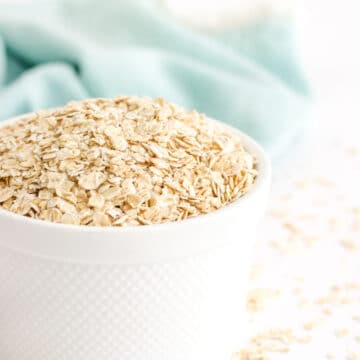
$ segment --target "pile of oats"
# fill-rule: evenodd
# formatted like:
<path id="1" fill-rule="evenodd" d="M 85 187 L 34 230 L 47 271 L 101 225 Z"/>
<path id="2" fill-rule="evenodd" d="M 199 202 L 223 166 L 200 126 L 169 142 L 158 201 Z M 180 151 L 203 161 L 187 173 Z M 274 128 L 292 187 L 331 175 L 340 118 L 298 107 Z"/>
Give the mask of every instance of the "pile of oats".
<path id="1" fill-rule="evenodd" d="M 0 207 L 28 217 L 59 223 L 104 226 L 142 225 L 180 220 L 214 211 L 237 199 L 246 192 L 253 183 L 257 175 L 255 159 L 244 148 L 237 136 L 194 111 L 188 111 L 163 100 L 122 96 L 114 99 L 92 99 L 80 102 L 72 102 L 61 109 L 42 111 L 0 128 Z"/>
<path id="2" fill-rule="evenodd" d="M 311 340 L 307 337 L 295 335 L 293 329 L 273 328 L 257 334 L 251 338 L 250 342 L 245 349 L 234 355 L 231 360 L 268 360 L 272 359 L 267 355 L 270 353 L 285 354 L 289 353 L 292 345 L 308 343 Z"/>

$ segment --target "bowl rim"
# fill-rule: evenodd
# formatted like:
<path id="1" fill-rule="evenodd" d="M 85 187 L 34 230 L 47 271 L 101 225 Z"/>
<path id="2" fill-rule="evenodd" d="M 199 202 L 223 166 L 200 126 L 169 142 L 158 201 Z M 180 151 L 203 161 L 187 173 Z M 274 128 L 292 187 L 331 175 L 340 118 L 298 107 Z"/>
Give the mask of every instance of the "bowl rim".
<path id="1" fill-rule="evenodd" d="M 223 126 L 238 136 L 248 152 L 256 157 L 258 174 L 254 183 L 246 193 L 236 200 L 212 212 L 177 221 L 172 221 L 147 225 L 121 226 L 123 227 L 113 226 L 105 226 L 107 227 L 65 224 L 31 218 L 7 210 L 0 207 L 0 217 L 22 223 L 36 225 L 40 227 L 60 231 L 70 231 L 81 233 L 112 233 L 117 234 L 124 233 L 145 233 L 151 231 L 174 230 L 185 225 L 202 224 L 211 221 L 216 218 L 226 216 L 228 212 L 240 207 L 244 207 L 265 187 L 269 184 L 271 175 L 271 164 L 268 156 L 260 144 L 251 137 L 242 131 L 230 125 L 207 116 L 207 120 Z M 22 119 L 37 112 L 32 112 L 11 118 L 0 122 L 0 128 Z"/>

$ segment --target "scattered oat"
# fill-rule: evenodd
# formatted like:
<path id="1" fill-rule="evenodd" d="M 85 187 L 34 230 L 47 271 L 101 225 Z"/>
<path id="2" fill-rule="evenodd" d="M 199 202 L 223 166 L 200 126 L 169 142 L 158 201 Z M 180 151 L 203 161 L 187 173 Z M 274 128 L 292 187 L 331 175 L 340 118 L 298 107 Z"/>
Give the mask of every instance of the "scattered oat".
<path id="1" fill-rule="evenodd" d="M 331 231 L 335 231 L 338 227 L 339 226 L 339 222 L 337 218 L 333 217 L 330 217 L 328 221 L 329 228 Z"/>
<path id="2" fill-rule="evenodd" d="M 298 287 L 297 287 L 293 289 L 292 292 L 295 296 L 299 296 L 302 292 L 303 291 L 302 288 Z"/>
<path id="3" fill-rule="evenodd" d="M 357 354 L 358 353 L 353 352 L 349 352 L 346 356 L 346 360 L 358 360 L 359 358 Z"/>
<path id="4" fill-rule="evenodd" d="M 358 245 L 355 240 L 351 239 L 344 239 L 340 240 L 340 245 L 345 249 L 349 251 L 354 251 L 358 249 Z"/>
<path id="5" fill-rule="evenodd" d="M 347 154 L 350 156 L 356 156 L 358 153 L 358 149 L 354 147 L 349 147 L 347 150 Z"/>
<path id="6" fill-rule="evenodd" d="M 231 360 L 270 360 L 261 349 L 258 349 L 257 348 L 253 349 L 243 350 L 236 354 L 234 356 Z"/>
<path id="7" fill-rule="evenodd" d="M 253 337 L 247 347 L 235 355 L 234 360 L 271 360 L 268 356 L 269 354 L 274 353 L 285 354 L 290 352 L 290 346 L 294 344 L 302 344 L 307 343 L 311 340 L 309 336 L 296 336 L 292 329 L 270 329 L 260 333 Z"/>
<path id="8" fill-rule="evenodd" d="M 247 303 L 247 307 L 248 311 L 255 312 L 263 310 L 266 300 L 277 296 L 280 294 L 280 290 L 276 289 L 264 288 L 258 288 L 251 290 L 248 296 Z"/>
<path id="9" fill-rule="evenodd" d="M 316 181 L 317 184 L 324 187 L 335 187 L 335 183 L 332 180 L 322 176 L 321 176 L 317 178 Z"/>
<path id="10" fill-rule="evenodd" d="M 359 291 L 359 286 L 354 283 L 346 283 L 348 284 L 336 285 L 331 286 L 327 294 L 315 300 L 315 304 L 320 305 L 347 305 L 358 302 L 357 293 L 358 289 Z"/>
<path id="11" fill-rule="evenodd" d="M 244 149 L 239 138 L 226 128 L 209 120 L 197 112 L 185 110 L 161 99 L 140 98 L 124 96 L 112 99 L 92 99 L 79 102 L 72 102 L 60 109 L 41 111 L 23 118 L 15 123 L 0 128 L 0 205 L 7 210 L 26 216 L 59 223 L 104 226 L 139 225 L 181 220 L 214 211 L 241 197 L 252 185 L 257 175 L 255 159 Z"/>
<path id="12" fill-rule="evenodd" d="M 349 334 L 349 330 L 344 328 L 340 328 L 342 329 L 336 329 L 335 332 L 335 336 L 338 338 L 342 338 L 348 335 Z"/>
<path id="13" fill-rule="evenodd" d="M 323 308 L 322 311 L 323 314 L 329 316 L 331 316 L 333 313 L 331 309 L 329 308 Z"/>
<path id="14" fill-rule="evenodd" d="M 353 220 L 352 229 L 355 232 L 359 232 L 360 230 L 360 216 L 358 216 Z"/>
<path id="15" fill-rule="evenodd" d="M 313 221 L 317 219 L 319 217 L 315 214 L 309 213 L 307 214 L 303 214 L 298 216 L 297 219 L 301 221 Z"/>
<path id="16" fill-rule="evenodd" d="M 310 322 L 306 322 L 303 326 L 304 330 L 309 331 L 313 330 L 318 324 L 318 322 L 316 321 L 308 321 Z"/>
<path id="17" fill-rule="evenodd" d="M 287 217 L 288 215 L 288 211 L 284 210 L 272 209 L 274 210 L 270 210 L 269 213 L 272 216 L 279 219 L 283 219 Z"/>
<path id="18" fill-rule="evenodd" d="M 302 190 L 306 189 L 309 185 L 309 180 L 305 179 L 301 179 L 303 180 L 296 180 L 294 184 L 297 189 Z"/>
<path id="19" fill-rule="evenodd" d="M 295 224 L 288 222 L 284 222 L 286 223 L 283 223 L 284 228 L 288 230 L 290 233 L 294 234 L 294 235 L 299 233 L 298 227 L 294 225 Z"/>

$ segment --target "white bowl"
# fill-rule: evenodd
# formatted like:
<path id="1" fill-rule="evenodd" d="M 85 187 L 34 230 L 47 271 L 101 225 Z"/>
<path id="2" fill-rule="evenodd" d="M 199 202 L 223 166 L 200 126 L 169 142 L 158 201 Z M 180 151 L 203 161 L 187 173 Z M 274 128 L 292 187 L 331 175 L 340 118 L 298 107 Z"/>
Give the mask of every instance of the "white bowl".
<path id="1" fill-rule="evenodd" d="M 266 204 L 270 180 L 270 164 L 264 152 L 256 142 L 236 129 L 232 128 L 241 138 L 247 149 L 257 157 L 259 174 L 252 189 L 237 201 L 215 212 L 183 221 L 145 226 L 117 228 L 112 226 L 106 228 L 65 225 L 35 220 L 0 209 L 0 359 L 17 360 L 227 360 L 238 347 L 238 343 L 246 331 L 245 302 L 255 229 Z"/>

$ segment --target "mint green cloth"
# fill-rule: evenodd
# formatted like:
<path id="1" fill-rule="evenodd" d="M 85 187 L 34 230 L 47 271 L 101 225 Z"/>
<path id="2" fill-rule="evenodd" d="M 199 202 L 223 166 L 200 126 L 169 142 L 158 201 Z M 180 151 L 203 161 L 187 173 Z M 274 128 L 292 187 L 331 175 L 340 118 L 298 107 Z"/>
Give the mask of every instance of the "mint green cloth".
<path id="1" fill-rule="evenodd" d="M 0 5 L 0 120 L 35 110 L 63 105 L 70 100 L 92 97 L 109 97 L 121 94 L 159 96 L 233 125 L 252 135 L 274 153 L 290 141 L 302 126 L 307 102 L 307 87 L 297 64 L 293 44 L 290 18 L 266 18 L 234 28 L 206 33 L 189 28 L 172 17 L 163 7 L 158 0 L 54 0 L 50 1 L 36 1 L 26 5 Z"/>

